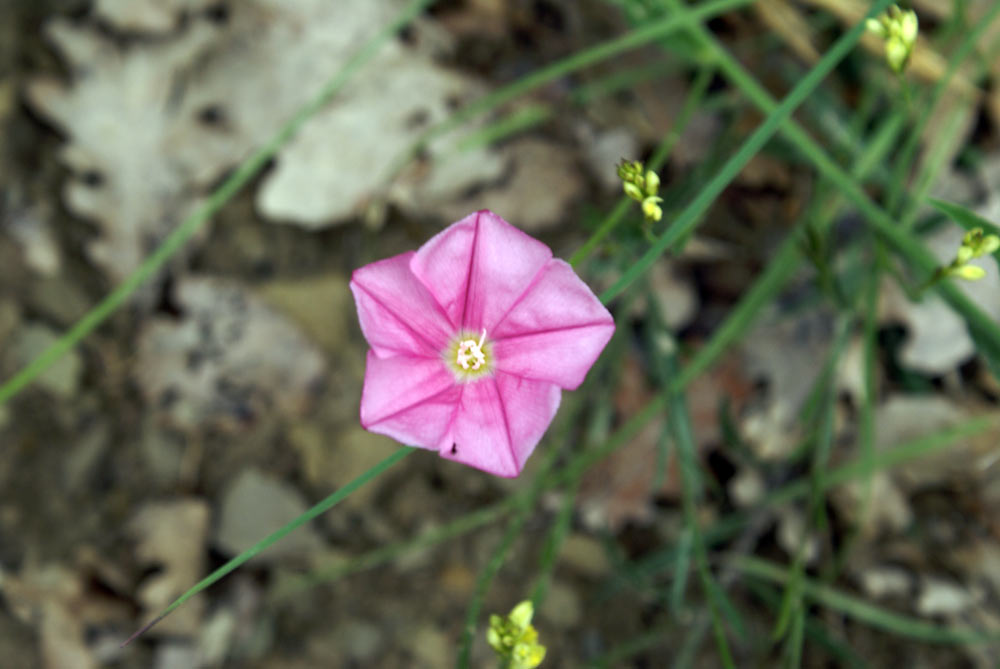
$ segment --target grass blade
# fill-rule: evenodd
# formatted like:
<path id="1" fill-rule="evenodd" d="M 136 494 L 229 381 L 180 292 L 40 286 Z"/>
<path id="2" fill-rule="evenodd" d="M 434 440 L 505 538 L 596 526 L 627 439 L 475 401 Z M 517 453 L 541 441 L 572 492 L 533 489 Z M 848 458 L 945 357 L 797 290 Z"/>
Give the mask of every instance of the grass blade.
<path id="1" fill-rule="evenodd" d="M 193 596 L 206 589 L 243 564 L 286 536 L 291 532 L 326 512 L 352 493 L 417 449 L 407 447 L 403 447 L 376 465 L 337 490 L 333 493 L 281 528 L 262 539 L 253 546 L 227 562 L 188 590 L 175 600 L 154 619 L 131 636 L 122 644 L 122 648 L 150 629 Z"/>
<path id="2" fill-rule="evenodd" d="M 606 302 L 618 295 L 649 268 L 670 246 L 689 235 L 714 201 L 764 145 L 769 141 L 788 120 L 794 110 L 811 94 L 827 75 L 852 49 L 864 31 L 864 20 L 841 37 L 827 52 L 806 77 L 801 80 L 781 103 L 769 109 L 767 118 L 694 199 L 678 216 L 669 228 L 638 261 L 633 264 L 616 282 L 601 295 L 601 299 Z M 666 0 L 690 28 L 704 29 L 689 10 L 685 9 L 675 0 Z M 890 0 L 878 0 L 868 16 L 873 16 L 887 7 Z"/>
<path id="3" fill-rule="evenodd" d="M 827 586 L 819 584 L 809 579 L 803 579 L 802 586 L 804 594 L 825 606 L 864 623 L 900 636 L 904 636 L 928 643 L 967 644 L 995 643 L 1000 641 L 1000 633 L 986 633 L 971 629 L 941 626 L 892 612 Z M 777 583 L 784 583 L 790 577 L 785 569 L 769 561 L 747 556 L 739 556 L 731 561 L 732 566 L 746 575 Z"/>

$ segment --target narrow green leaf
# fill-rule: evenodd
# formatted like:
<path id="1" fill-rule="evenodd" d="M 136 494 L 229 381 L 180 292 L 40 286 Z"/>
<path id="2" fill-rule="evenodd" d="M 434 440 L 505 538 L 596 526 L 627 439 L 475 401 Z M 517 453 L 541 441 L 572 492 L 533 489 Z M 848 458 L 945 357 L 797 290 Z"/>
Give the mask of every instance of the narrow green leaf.
<path id="1" fill-rule="evenodd" d="M 967 231 L 977 228 L 982 228 L 985 233 L 1000 236 L 1000 226 L 988 221 L 969 209 L 958 204 L 949 202 L 934 198 L 928 198 L 929 203 L 941 212 L 956 222 Z M 992 254 L 1000 264 L 1000 248 Z"/>
<path id="2" fill-rule="evenodd" d="M 293 531 L 329 510 L 357 489 L 361 487 L 417 449 L 404 446 L 379 463 L 333 493 L 281 528 L 270 534 L 214 571 L 180 596 L 153 620 L 136 632 L 123 643 L 123 647 L 147 631 L 193 596 L 204 590 Z"/>
<path id="3" fill-rule="evenodd" d="M 1000 634 L 983 632 L 967 628 L 942 626 L 892 612 L 830 587 L 819 584 L 809 579 L 803 579 L 804 594 L 825 606 L 864 623 L 891 633 L 929 643 L 966 644 L 1000 643 Z M 785 583 L 789 577 L 788 572 L 779 565 L 754 557 L 740 556 L 733 559 L 730 564 L 746 575 L 777 583 Z"/>
<path id="4" fill-rule="evenodd" d="M 617 281 L 601 295 L 602 302 L 612 299 L 651 267 L 654 262 L 674 244 L 691 233 L 713 202 L 769 140 L 785 125 L 792 113 L 815 89 L 832 69 L 852 50 L 864 31 L 863 20 L 832 45 L 823 57 L 793 89 L 782 102 L 768 110 L 766 119 L 695 198 L 676 218 L 668 229 L 639 260 L 629 267 Z M 693 13 L 674 0 L 667 0 L 677 15 L 694 30 L 705 31 L 704 27 L 693 18 Z M 874 15 L 889 6 L 889 0 L 877 0 L 868 15 Z"/>

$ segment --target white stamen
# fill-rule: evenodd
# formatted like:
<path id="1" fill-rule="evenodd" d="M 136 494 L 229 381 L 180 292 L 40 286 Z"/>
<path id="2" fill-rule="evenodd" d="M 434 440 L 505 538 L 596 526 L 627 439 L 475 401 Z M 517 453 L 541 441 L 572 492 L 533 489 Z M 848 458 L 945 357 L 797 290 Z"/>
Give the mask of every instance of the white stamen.
<path id="1" fill-rule="evenodd" d="M 478 342 L 472 339 L 468 339 L 460 342 L 457 353 L 456 361 L 464 370 L 478 370 L 486 361 L 482 348 L 486 335 L 486 331 L 484 328 Z"/>

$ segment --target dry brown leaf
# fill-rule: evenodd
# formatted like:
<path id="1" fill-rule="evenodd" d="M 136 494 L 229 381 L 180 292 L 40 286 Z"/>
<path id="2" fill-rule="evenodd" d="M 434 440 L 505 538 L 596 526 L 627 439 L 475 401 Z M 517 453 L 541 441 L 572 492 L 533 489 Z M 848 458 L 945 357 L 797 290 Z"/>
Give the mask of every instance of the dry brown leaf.
<path id="1" fill-rule="evenodd" d="M 157 318 L 147 324 L 140 334 L 137 346 L 136 373 L 143 395 L 153 408 L 180 428 L 212 426 L 231 429 L 245 428 L 269 410 L 283 414 L 301 415 L 308 409 L 324 371 L 324 359 L 313 344 L 283 317 L 237 284 L 210 278 L 187 278 L 176 284 L 176 299 L 183 315 L 178 319 Z"/>
<path id="2" fill-rule="evenodd" d="M 861 529 L 863 536 L 872 537 L 883 531 L 902 532 L 913 523 L 914 515 L 909 502 L 914 492 L 929 489 L 944 489 L 953 486 L 961 490 L 968 489 L 970 485 L 987 486 L 998 474 L 990 467 L 1000 454 L 997 437 L 1000 432 L 1000 420 L 996 427 L 973 439 L 957 442 L 946 450 L 898 465 L 891 470 L 876 472 L 869 480 L 861 479 L 839 486 L 832 493 L 833 502 L 844 516 Z M 984 409 L 959 405 L 944 397 L 929 395 L 892 395 L 875 409 L 876 448 L 883 451 L 942 430 L 955 427 L 984 413 Z"/>
<path id="3" fill-rule="evenodd" d="M 118 30 L 127 32 L 150 33 L 165 33 L 177 28 L 186 14 L 190 14 L 207 9 L 218 0 L 97 0 L 94 9 L 95 13 Z"/>
<path id="4" fill-rule="evenodd" d="M 16 575 L 0 573 L 0 590 L 6 604 L 17 618 L 37 629 L 45 669 L 95 669 L 121 656 L 116 643 L 109 648 L 98 639 L 87 639 L 87 628 L 99 629 L 127 618 L 126 606 L 88 587 L 89 580 L 86 574 L 58 565 L 37 566 L 28 564 Z M 7 657 L 3 666 L 15 666 L 7 663 L 12 659 Z"/>
<path id="5" fill-rule="evenodd" d="M 651 521 L 652 503 L 656 497 L 679 499 L 680 481 L 673 444 L 667 443 L 669 456 L 662 468 L 662 478 L 657 486 L 657 473 L 661 466 L 659 441 L 663 436 L 666 422 L 659 418 L 651 422 L 631 441 L 591 468 L 582 481 L 579 496 L 583 517 L 590 526 L 618 531 L 630 522 L 641 524 Z M 751 384 L 745 373 L 739 356 L 735 354 L 723 357 L 717 365 L 694 380 L 686 391 L 686 398 L 699 451 L 717 443 L 721 437 L 718 416 L 720 404 L 724 399 L 729 401 L 732 409 L 739 413 L 751 391 Z M 617 410 L 626 418 L 637 413 L 652 397 L 641 363 L 633 356 L 626 359 L 622 381 L 615 398 Z"/>
<path id="6" fill-rule="evenodd" d="M 158 614 L 204 576 L 209 513 L 208 505 L 200 499 L 181 499 L 176 501 L 147 504 L 133 517 L 129 525 L 130 533 L 138 539 L 135 552 L 138 562 L 145 567 L 158 568 L 158 572 L 142 581 L 136 595 L 143 608 L 142 617 L 147 620 Z M 197 595 L 152 629 L 151 634 L 170 636 L 195 636 L 200 629 L 204 610 L 204 601 L 201 595 Z"/>
<path id="7" fill-rule="evenodd" d="M 812 310 L 793 317 L 781 317 L 771 309 L 742 341 L 740 348 L 746 361 L 748 375 L 767 383 L 767 398 L 763 404 L 746 413 L 741 422 L 741 432 L 758 456 L 765 459 L 779 459 L 788 455 L 798 441 L 800 429 L 798 417 L 802 406 L 818 377 L 832 341 L 833 317 L 825 311 Z"/>
<path id="8" fill-rule="evenodd" d="M 654 486 L 658 463 L 658 443 L 666 424 L 663 420 L 654 420 L 628 443 L 597 464 L 584 476 L 578 495 L 582 518 L 592 528 L 607 528 L 614 532 L 621 530 L 627 523 L 646 524 L 652 520 L 652 503 L 655 495 L 662 494 L 675 496 L 679 489 L 679 480 L 675 460 L 672 454 L 663 470 L 664 475 L 660 487 Z"/>
<path id="9" fill-rule="evenodd" d="M 436 207 L 430 201 L 421 208 L 425 211 L 434 211 L 447 220 L 457 220 L 473 210 L 487 208 L 531 232 L 547 229 L 567 219 L 568 214 L 583 195 L 584 186 L 572 155 L 566 147 L 546 140 L 526 138 L 516 140 L 503 147 L 501 151 L 511 168 L 505 178 L 471 196 L 457 200 L 440 199 L 442 204 Z M 449 170 L 446 158 L 441 169 Z M 462 157 L 463 165 L 469 159 Z"/>
<path id="10" fill-rule="evenodd" d="M 159 39 L 122 44 L 87 25 L 57 20 L 48 23 L 47 34 L 67 63 L 70 82 L 39 78 L 28 85 L 29 104 L 63 130 L 69 139 L 62 157 L 72 173 L 64 194 L 68 209 L 99 226 L 100 236 L 86 249 L 91 258 L 116 280 L 126 276 L 167 232 L 175 227 L 226 172 L 267 141 L 369 40 L 397 14 L 394 0 L 299 0 L 249 0 L 229 5 L 227 22 L 212 21 L 207 15 L 194 15 L 178 33 Z M 437 66 L 429 56 L 392 41 L 283 147 L 258 193 L 258 207 L 267 216 L 312 227 L 331 225 L 361 212 L 372 197 L 382 197 L 397 157 L 426 127 L 450 114 L 450 107 L 481 88 L 474 81 Z M 463 153 L 463 167 L 440 179 L 433 164 L 409 190 L 427 201 L 450 197 L 502 172 L 503 162 L 489 149 Z M 137 25 L 128 15 L 135 12 L 150 28 L 174 20 L 180 6 L 196 7 L 197 0 L 175 0 L 168 5 L 111 2 L 100 8 L 126 25 Z M 428 148 L 431 158 L 450 148 L 454 138 L 443 138 Z M 161 10 L 161 19 L 149 14 L 153 5 Z M 404 196 L 403 207 L 414 204 Z"/>
<path id="11" fill-rule="evenodd" d="M 32 80 L 26 94 L 31 105 L 65 131 L 70 140 L 61 155 L 71 174 L 62 194 L 69 211 L 98 225 L 101 235 L 86 247 L 90 258 L 115 279 L 121 279 L 137 266 L 146 253 L 191 210 L 195 202 L 187 186 L 194 166 L 178 161 L 170 147 L 183 129 L 183 120 L 192 125 L 195 119 L 180 117 L 173 103 L 177 84 L 216 35 L 210 25 L 196 24 L 177 38 L 125 50 L 92 32 L 57 19 L 46 25 L 46 34 L 64 57 L 73 81 L 71 86 L 50 78 Z"/>
<path id="12" fill-rule="evenodd" d="M 786 0 L 760 0 L 752 6 L 765 25 L 777 33 L 800 58 L 809 64 L 815 63 L 819 58 L 819 53 L 813 41 L 809 24 L 799 10 Z"/>

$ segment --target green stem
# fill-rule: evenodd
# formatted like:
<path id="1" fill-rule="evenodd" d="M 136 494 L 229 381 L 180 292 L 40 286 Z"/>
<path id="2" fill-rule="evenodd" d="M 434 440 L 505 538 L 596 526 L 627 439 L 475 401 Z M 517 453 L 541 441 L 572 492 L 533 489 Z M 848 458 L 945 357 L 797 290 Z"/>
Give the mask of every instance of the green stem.
<path id="1" fill-rule="evenodd" d="M 862 622 L 898 635 L 932 643 L 966 644 L 995 643 L 1000 640 L 1000 635 L 966 629 L 943 627 L 897 614 L 870 604 L 860 599 L 840 592 L 828 586 L 819 584 L 803 577 L 802 584 L 803 593 L 823 605 Z M 733 559 L 729 564 L 746 575 L 777 583 L 787 583 L 790 577 L 787 571 L 774 563 L 754 557 L 740 556 Z"/>
<path id="2" fill-rule="evenodd" d="M 288 524 L 273 532 L 214 571 L 175 600 L 154 619 L 127 639 L 122 645 L 123 647 L 148 630 L 192 597 L 204 590 L 293 531 L 329 510 L 353 492 L 373 479 L 414 451 L 415 449 L 404 446 L 378 464 L 365 472 L 324 499 Z"/>
<path id="3" fill-rule="evenodd" d="M 832 69 L 850 52 L 863 33 L 865 24 L 863 20 L 838 40 L 808 74 L 800 81 L 780 104 L 770 105 L 767 118 L 686 208 L 680 213 L 671 226 L 644 255 L 624 272 L 620 279 L 601 295 L 603 302 L 612 299 L 645 272 L 674 243 L 688 236 L 714 201 L 764 145 L 781 129 L 789 127 L 791 114 L 815 89 Z M 708 32 L 695 18 L 692 12 L 684 7 L 676 0 L 665 0 L 677 13 L 676 18 L 699 36 Z M 868 14 L 873 16 L 887 7 L 890 0 L 878 0 Z M 716 54 L 716 64 L 722 64 L 731 58 L 728 53 Z M 742 77 L 750 80 L 754 86 L 759 86 L 750 76 L 741 70 Z M 711 44 L 717 47 L 716 51 L 725 51 L 712 40 Z"/>
<path id="4" fill-rule="evenodd" d="M 389 174 L 396 175 L 433 141 L 449 133 L 474 117 L 519 97 L 543 85 L 617 55 L 644 45 L 682 29 L 691 17 L 697 20 L 706 20 L 737 8 L 751 4 L 755 0 L 712 0 L 692 9 L 688 18 L 670 17 L 650 23 L 627 34 L 574 54 L 524 77 L 473 102 L 439 123 L 428 128 L 404 151 L 395 160 Z"/>
<path id="5" fill-rule="evenodd" d="M 658 172 L 667 159 L 703 100 L 715 70 L 711 67 L 703 67 L 698 73 L 676 123 L 664 137 L 651 158 L 648 168 Z M 611 233 L 624 218 L 631 207 L 631 199 L 623 195 L 615 207 L 598 228 L 569 259 L 569 264 L 576 267 L 594 251 L 607 235 Z"/>
<path id="6" fill-rule="evenodd" d="M 864 216 L 869 225 L 885 242 L 922 274 L 929 274 L 935 271 L 938 261 L 916 238 L 896 225 L 894 221 L 884 210 L 874 203 L 855 181 L 792 119 L 787 119 L 780 129 L 822 175 L 833 183 Z M 692 24 L 691 33 L 712 51 L 720 68 L 764 113 L 773 114 L 779 111 L 785 103 L 778 105 L 769 93 L 755 81 L 701 25 Z M 973 337 L 981 339 L 992 346 L 1000 348 L 1000 327 L 960 290 L 949 282 L 937 284 L 937 290 L 953 309 L 963 316 Z M 876 4 L 875 9 L 880 11 L 885 2 Z M 675 5 L 676 0 L 665 0 Z M 615 285 L 607 292 L 614 292 Z"/>

